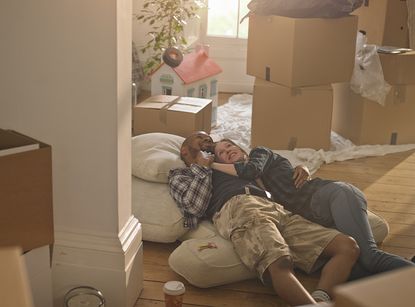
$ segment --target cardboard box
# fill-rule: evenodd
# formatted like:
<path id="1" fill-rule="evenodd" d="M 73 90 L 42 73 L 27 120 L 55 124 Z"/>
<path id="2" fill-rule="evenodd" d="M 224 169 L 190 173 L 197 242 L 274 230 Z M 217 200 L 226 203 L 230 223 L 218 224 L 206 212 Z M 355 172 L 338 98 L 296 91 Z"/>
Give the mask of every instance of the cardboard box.
<path id="1" fill-rule="evenodd" d="M 352 13 L 359 17 L 358 25 L 358 29 L 366 31 L 366 35 L 369 43 L 378 45 L 402 47 L 409 47 L 409 32 L 407 23 L 408 19 L 408 10 L 406 0 L 365 0 L 363 5 Z"/>
<path id="2" fill-rule="evenodd" d="M 186 137 L 195 131 L 202 130 L 210 134 L 211 126 L 212 100 L 192 97 L 183 97 L 162 95 L 158 95 L 149 98 L 135 106 L 133 109 L 133 134 L 135 135 L 153 132 L 161 132 L 179 135 Z"/>
<path id="3" fill-rule="evenodd" d="M 350 16 L 339 18 L 294 18 L 271 15 L 267 16 L 251 15 L 249 19 L 249 27 L 247 61 L 247 74 L 269 81 L 289 87 L 324 85 L 336 82 L 345 82 L 350 80 L 353 70 L 355 58 L 355 48 L 357 28 L 357 16 Z"/>
<path id="4" fill-rule="evenodd" d="M 344 137 L 350 140 L 357 145 L 374 144 L 408 144 L 415 143 L 415 84 L 411 85 L 393 86 L 386 98 L 385 107 L 378 103 L 364 98 L 352 91 L 349 83 L 333 84 L 334 92 L 334 97 L 332 129 Z"/>
<path id="5" fill-rule="evenodd" d="M 21 255 L 21 249 L 15 246 L 15 247 L 0 248 L 0 298 L 1 306 L 9 306 L 30 307 L 34 306 L 29 284 L 25 263 Z"/>
<path id="6" fill-rule="evenodd" d="M 388 272 L 339 286 L 334 289 L 334 307 L 389 307 L 393 306 L 406 307 L 413 307 L 415 299 L 414 287 L 413 283 L 415 279 L 415 267 L 409 267 L 389 272 Z"/>
<path id="7" fill-rule="evenodd" d="M 0 152 L 9 148 L 24 147 L 31 144 L 38 144 L 38 149 L 23 151 L 0 156 L 0 246 L 19 245 L 24 252 L 41 246 L 53 244 L 54 240 L 52 195 L 52 177 L 51 154 L 51 147 L 48 145 L 13 131 L 0 129 Z"/>
<path id="8" fill-rule="evenodd" d="M 390 84 L 394 85 L 399 84 L 415 84 L 415 51 L 399 54 L 385 54 L 379 53 L 379 55 L 384 75 L 385 80 Z"/>
<path id="9" fill-rule="evenodd" d="M 303 148 L 325 149 L 326 150 L 330 148 L 330 141 L 333 97 L 332 94 L 332 89 L 330 85 L 315 87 L 289 88 L 256 78 L 255 83 L 253 97 L 251 137 L 251 146 L 264 146 L 274 149 L 292 149 L 296 147 Z"/>

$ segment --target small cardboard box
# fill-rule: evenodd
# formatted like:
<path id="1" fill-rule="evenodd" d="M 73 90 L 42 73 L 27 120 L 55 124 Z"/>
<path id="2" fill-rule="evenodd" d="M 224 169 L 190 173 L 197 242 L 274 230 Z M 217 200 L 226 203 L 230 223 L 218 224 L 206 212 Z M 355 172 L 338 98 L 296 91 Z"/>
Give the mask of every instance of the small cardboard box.
<path id="1" fill-rule="evenodd" d="M 314 87 L 290 88 L 262 80 L 257 78 L 255 81 L 253 97 L 251 139 L 251 146 L 264 146 L 274 149 L 291 149 L 298 147 L 320 149 L 330 149 L 330 141 L 333 97 L 331 85 Z"/>
<path id="2" fill-rule="evenodd" d="M 358 30 L 364 30 L 369 44 L 400 47 L 409 47 L 408 12 L 406 0 L 372 0 L 368 1 L 364 1 L 363 5 L 352 13 L 358 16 Z"/>
<path id="3" fill-rule="evenodd" d="M 53 215 L 52 192 L 52 173 L 51 146 L 13 131 L 0 129 L 0 152 L 19 147 L 23 149 L 31 144 L 38 144 L 38 149 L 35 149 L 0 155 L 0 246 L 18 245 L 25 252 L 34 248 L 53 244 L 54 240 Z"/>
<path id="4" fill-rule="evenodd" d="M 1 306 L 9 306 L 30 307 L 34 306 L 25 264 L 22 256 L 21 255 L 21 249 L 16 246 L 12 247 L 0 247 L 0 298 Z"/>
<path id="5" fill-rule="evenodd" d="M 413 283 L 415 279 L 415 267 L 409 267 L 385 273 L 336 287 L 334 290 L 334 307 L 389 307 L 393 306 L 406 307 L 410 307 L 414 306 L 415 296 Z"/>
<path id="6" fill-rule="evenodd" d="M 357 145 L 374 144 L 408 144 L 415 143 L 415 85 L 394 85 L 386 98 L 385 107 L 376 102 L 364 98 L 352 91 L 349 83 L 333 84 L 334 91 L 333 114 L 332 129 Z"/>
<path id="7" fill-rule="evenodd" d="M 265 16 L 251 15 L 249 19 L 249 28 L 247 58 L 247 74 L 269 81 L 290 87 L 324 85 L 336 82 L 345 82 L 350 80 L 353 71 L 355 56 L 355 48 L 357 28 L 357 16 L 351 16 L 336 18 L 294 18 L 271 15 Z"/>
<path id="8" fill-rule="evenodd" d="M 394 85 L 401 84 L 415 84 L 415 51 L 399 54 L 385 54 L 379 53 L 379 55 L 384 75 L 385 80 L 390 84 Z"/>
<path id="9" fill-rule="evenodd" d="M 186 137 L 195 131 L 203 130 L 209 133 L 211 128 L 212 100 L 192 97 L 183 97 L 163 95 L 157 95 L 149 98 L 140 103 L 133 108 L 133 131 L 134 135 L 142 134 L 152 132 L 162 132 L 179 135 Z"/>

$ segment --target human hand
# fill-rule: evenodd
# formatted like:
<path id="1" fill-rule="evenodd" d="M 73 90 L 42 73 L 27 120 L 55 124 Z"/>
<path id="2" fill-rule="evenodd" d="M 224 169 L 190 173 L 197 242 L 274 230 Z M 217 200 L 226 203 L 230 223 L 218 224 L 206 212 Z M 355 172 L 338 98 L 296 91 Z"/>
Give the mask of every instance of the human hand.
<path id="1" fill-rule="evenodd" d="M 196 157 L 196 164 L 210 168 L 214 160 L 214 155 L 203 151 L 199 151 Z"/>
<path id="2" fill-rule="evenodd" d="M 302 165 L 299 165 L 295 167 L 293 177 L 295 187 L 298 189 L 302 187 L 306 181 L 311 180 L 311 177 L 309 171 L 307 167 Z"/>

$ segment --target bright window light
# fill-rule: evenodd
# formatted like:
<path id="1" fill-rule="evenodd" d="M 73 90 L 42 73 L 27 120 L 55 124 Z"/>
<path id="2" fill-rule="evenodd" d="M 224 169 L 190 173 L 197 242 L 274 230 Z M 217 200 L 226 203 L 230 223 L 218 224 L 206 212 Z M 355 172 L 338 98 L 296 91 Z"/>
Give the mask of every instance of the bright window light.
<path id="1" fill-rule="evenodd" d="M 208 0 L 208 17 L 207 36 L 214 36 L 236 38 L 247 38 L 248 34 L 248 20 L 246 19 L 240 24 L 240 19 L 249 12 L 247 5 L 251 0 Z"/>

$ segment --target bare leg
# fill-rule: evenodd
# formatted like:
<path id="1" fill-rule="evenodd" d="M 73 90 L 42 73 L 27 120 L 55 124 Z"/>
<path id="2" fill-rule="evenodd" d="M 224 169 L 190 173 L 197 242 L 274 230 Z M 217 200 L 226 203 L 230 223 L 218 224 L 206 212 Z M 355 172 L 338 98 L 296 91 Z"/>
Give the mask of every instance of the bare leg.
<path id="1" fill-rule="evenodd" d="M 330 257 L 329 261 L 325 265 L 322 270 L 320 280 L 318 284 L 318 289 L 324 290 L 331 296 L 333 296 L 332 290 L 334 286 L 347 281 L 352 268 L 359 256 L 359 249 L 356 243 L 352 238 L 342 234 L 339 234 L 331 241 L 323 251 L 322 256 L 325 257 Z"/>
<path id="2" fill-rule="evenodd" d="M 278 296 L 292 306 L 302 305 L 309 304 L 315 304 L 315 301 L 295 276 L 292 269 L 292 264 L 291 260 L 287 257 L 281 257 L 276 261 L 271 264 L 267 269 L 271 277 L 273 287 Z"/>

